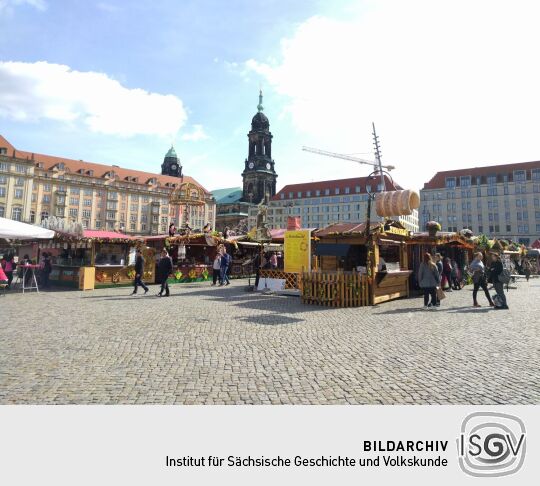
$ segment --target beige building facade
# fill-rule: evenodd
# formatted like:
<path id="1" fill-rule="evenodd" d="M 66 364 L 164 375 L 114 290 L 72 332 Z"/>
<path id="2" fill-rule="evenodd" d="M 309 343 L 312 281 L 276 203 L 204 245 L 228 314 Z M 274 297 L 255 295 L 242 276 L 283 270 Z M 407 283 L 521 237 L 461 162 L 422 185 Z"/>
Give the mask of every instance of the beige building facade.
<path id="1" fill-rule="evenodd" d="M 188 223 L 191 228 L 199 229 L 209 222 L 215 227 L 215 201 L 210 193 L 196 181 L 186 175 L 182 178 L 127 169 L 116 166 L 110 166 L 17 150 L 4 138 L 0 135 L 0 217 L 36 224 L 50 216 L 54 216 L 81 223 L 85 229 L 116 231 L 132 234 L 166 234 L 171 222 L 178 226 Z M 169 204 L 170 194 L 183 182 L 191 183 L 204 201 L 204 205 L 186 207 Z"/>
<path id="2" fill-rule="evenodd" d="M 267 213 L 267 227 L 271 229 L 286 228 L 288 216 L 300 217 L 302 228 L 322 228 L 334 223 L 364 223 L 367 217 L 368 193 L 381 191 L 381 184 L 376 180 L 365 178 L 346 179 L 314 182 L 299 184 L 287 185 L 274 196 L 269 203 Z M 395 217 L 411 232 L 418 232 L 418 211 L 414 209 L 411 215 Z M 257 207 L 251 207 L 249 215 L 249 227 L 252 228 L 256 223 Z M 375 214 L 375 204 L 372 204 L 371 217 L 373 221 L 382 220 Z M 392 186 L 392 182 L 388 178 L 385 182 L 387 189 L 400 189 L 399 186 Z"/>
<path id="3" fill-rule="evenodd" d="M 508 239 L 528 245 L 540 237 L 540 162 L 519 163 L 440 172 L 436 173 L 430 181 L 426 183 L 421 191 L 420 224 L 423 229 L 428 220 L 438 221 L 444 231 L 458 231 L 465 228 L 472 230 L 476 234 L 482 234 L 501 239 Z"/>

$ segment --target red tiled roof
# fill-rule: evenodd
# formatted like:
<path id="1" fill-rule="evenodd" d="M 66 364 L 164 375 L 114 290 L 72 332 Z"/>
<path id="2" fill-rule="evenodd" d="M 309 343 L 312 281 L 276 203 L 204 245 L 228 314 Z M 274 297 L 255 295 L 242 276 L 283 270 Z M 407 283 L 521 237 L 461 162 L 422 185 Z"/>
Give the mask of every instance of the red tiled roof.
<path id="1" fill-rule="evenodd" d="M 8 149 L 7 156 L 15 156 L 19 158 L 33 160 L 37 163 L 42 163 L 45 170 L 50 170 L 56 165 L 60 163 L 64 163 L 65 167 L 69 169 L 70 173 L 78 173 L 81 169 L 85 171 L 93 170 L 93 177 L 102 177 L 108 172 L 113 171 L 118 177 L 118 181 L 126 181 L 126 177 L 137 178 L 137 184 L 146 185 L 147 181 L 153 178 L 157 179 L 160 186 L 164 187 L 166 183 L 175 184 L 179 183 L 180 179 L 176 177 L 123 168 L 113 165 L 106 165 L 54 156 L 27 152 L 16 149 L 0 134 L 0 147 L 4 147 Z M 192 178 L 188 176 L 183 176 L 183 182 L 189 182 L 195 184 L 205 191 L 206 195 L 211 195 L 202 185 Z M 84 176 L 86 174 L 79 174 Z"/>
<path id="2" fill-rule="evenodd" d="M 424 189 L 435 189 L 446 188 L 446 177 L 454 177 L 458 178 L 462 176 L 481 177 L 498 174 L 499 175 L 506 174 L 510 175 L 509 180 L 512 180 L 513 171 L 518 170 L 529 170 L 537 168 L 540 168 L 540 161 L 534 161 L 532 162 L 527 162 L 479 167 L 438 172 L 433 176 L 431 180 L 424 184 Z M 474 186 L 475 181 L 473 181 Z"/>
<path id="3" fill-rule="evenodd" d="M 358 194 L 355 191 L 356 186 L 360 186 L 360 193 L 366 193 L 365 189 L 366 185 L 376 186 L 380 180 L 380 176 L 374 176 L 373 178 L 363 177 L 313 182 L 287 185 L 280 190 L 271 200 L 281 200 L 281 194 L 284 193 L 286 200 L 289 192 L 293 192 L 293 199 L 296 199 L 298 191 L 302 193 L 302 198 L 308 198 L 305 193 L 311 190 L 311 197 L 323 197 L 325 189 L 331 190 L 329 196 L 334 196 L 336 187 L 339 189 L 339 195 L 345 195 L 345 188 L 349 187 L 350 195 Z M 387 190 L 400 190 L 402 189 L 396 182 L 393 186 L 389 178 L 385 175 L 385 183 Z M 321 191 L 320 196 L 315 195 L 317 190 Z"/>

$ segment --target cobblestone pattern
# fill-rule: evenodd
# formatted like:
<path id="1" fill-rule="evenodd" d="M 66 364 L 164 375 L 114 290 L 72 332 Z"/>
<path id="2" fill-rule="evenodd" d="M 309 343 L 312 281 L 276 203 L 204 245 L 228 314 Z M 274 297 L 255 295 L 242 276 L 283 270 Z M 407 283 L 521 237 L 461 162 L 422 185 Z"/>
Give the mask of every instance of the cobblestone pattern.
<path id="1" fill-rule="evenodd" d="M 488 308 L 472 309 L 470 289 L 449 293 L 439 310 L 423 311 L 421 298 L 395 301 L 370 308 L 334 309 L 302 305 L 297 297 L 267 296 L 244 292 L 245 282 L 236 281 L 229 287 L 210 288 L 207 284 L 173 285 L 171 298 L 155 298 L 156 286 L 146 295 L 128 296 L 131 289 L 107 289 L 88 292 L 68 291 L 33 294 L 10 294 L 0 297 L 2 307 L 0 329 L 0 403 L 7 404 L 536 404 L 540 403 L 540 279 L 520 283 L 508 295 L 510 311 L 495 311 Z"/>

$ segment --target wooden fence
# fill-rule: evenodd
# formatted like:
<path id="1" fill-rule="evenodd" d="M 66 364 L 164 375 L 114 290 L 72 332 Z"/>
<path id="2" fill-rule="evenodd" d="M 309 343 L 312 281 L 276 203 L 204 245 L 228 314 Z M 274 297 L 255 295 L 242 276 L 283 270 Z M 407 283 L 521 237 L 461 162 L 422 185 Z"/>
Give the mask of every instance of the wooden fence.
<path id="1" fill-rule="evenodd" d="M 268 278 L 277 279 L 281 279 L 285 280 L 286 285 L 285 286 L 286 289 L 299 289 L 301 284 L 301 274 L 284 272 L 283 270 L 261 269 L 260 272 L 260 279 Z"/>
<path id="2" fill-rule="evenodd" d="M 367 276 L 362 274 L 349 272 L 306 272 L 302 274 L 302 283 L 301 294 L 303 303 L 335 307 L 351 307 L 366 306 L 370 305 L 370 288 Z"/>

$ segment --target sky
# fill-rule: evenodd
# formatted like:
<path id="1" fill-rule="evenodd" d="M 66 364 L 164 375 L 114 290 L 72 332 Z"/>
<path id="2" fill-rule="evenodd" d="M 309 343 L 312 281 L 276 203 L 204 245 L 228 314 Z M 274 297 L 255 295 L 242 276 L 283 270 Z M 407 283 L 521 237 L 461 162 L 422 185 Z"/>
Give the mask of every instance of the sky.
<path id="1" fill-rule="evenodd" d="M 251 119 L 257 110 L 259 88 L 264 92 L 264 113 L 269 117 L 279 189 L 287 184 L 369 175 L 372 167 L 301 151 L 302 145 L 373 160 L 371 125 L 374 121 L 381 146 L 383 164 L 394 165 L 393 179 L 405 188 L 420 189 L 437 171 L 488 165 L 540 160 L 540 75 L 538 26 L 540 19 L 540 1 L 457 0 L 449 1 L 427 0 L 287 0 L 123 0 L 0 0 L 0 134 L 21 150 L 157 172 L 172 142 L 186 173 L 209 189 L 240 186 Z"/>

